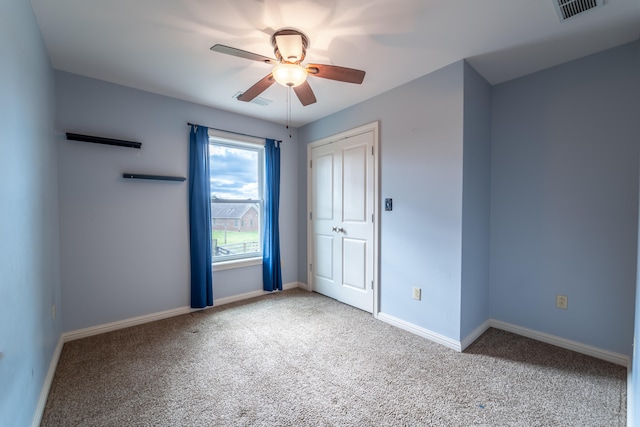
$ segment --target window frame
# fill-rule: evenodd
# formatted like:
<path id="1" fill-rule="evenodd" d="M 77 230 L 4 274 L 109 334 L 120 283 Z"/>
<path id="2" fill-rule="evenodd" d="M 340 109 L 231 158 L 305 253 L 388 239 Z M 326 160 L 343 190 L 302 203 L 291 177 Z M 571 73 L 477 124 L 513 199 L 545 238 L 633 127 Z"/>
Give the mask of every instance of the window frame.
<path id="1" fill-rule="evenodd" d="M 244 149 L 257 152 L 258 156 L 258 199 L 221 199 L 211 200 L 211 204 L 218 203 L 254 203 L 258 205 L 258 241 L 259 251 L 249 254 L 243 254 L 220 257 L 215 257 L 213 253 L 211 260 L 213 271 L 223 270 L 228 269 L 262 264 L 262 247 L 264 223 L 264 202 L 266 181 L 265 170 L 265 148 L 266 142 L 264 139 L 229 133 L 212 129 L 209 129 L 209 146 L 220 146 L 238 149 Z M 210 165 L 210 175 L 213 170 L 213 165 Z M 213 236 L 209 237 L 213 240 Z"/>

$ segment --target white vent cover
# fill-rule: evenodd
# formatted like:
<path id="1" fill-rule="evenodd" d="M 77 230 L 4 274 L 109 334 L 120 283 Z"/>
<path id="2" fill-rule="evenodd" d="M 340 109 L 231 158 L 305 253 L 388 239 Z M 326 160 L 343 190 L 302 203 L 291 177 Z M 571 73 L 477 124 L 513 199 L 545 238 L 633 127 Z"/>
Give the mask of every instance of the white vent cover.
<path id="1" fill-rule="evenodd" d="M 604 4 L 604 0 L 552 0 L 561 22 L 565 20 L 591 9 L 602 6 Z"/>
<path id="2" fill-rule="evenodd" d="M 273 102 L 274 101 L 265 98 L 259 97 L 255 97 L 250 101 L 248 102 L 258 105 L 263 106 L 267 106 Z M 239 91 L 232 96 L 236 99 L 244 93 L 240 91 Z"/>

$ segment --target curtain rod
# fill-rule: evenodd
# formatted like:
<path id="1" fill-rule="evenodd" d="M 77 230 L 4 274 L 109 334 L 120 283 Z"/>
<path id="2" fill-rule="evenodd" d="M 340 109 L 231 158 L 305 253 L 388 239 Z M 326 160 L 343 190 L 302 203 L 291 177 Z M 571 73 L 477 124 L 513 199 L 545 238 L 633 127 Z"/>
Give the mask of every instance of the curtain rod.
<path id="1" fill-rule="evenodd" d="M 206 127 L 209 129 L 217 130 L 218 131 L 225 132 L 238 135 L 250 137 L 254 138 L 265 139 L 264 137 L 261 137 L 247 134 L 243 133 L 237 132 L 221 129 L 210 127 Z M 201 125 L 188 122 L 188 126 L 203 126 L 205 125 Z M 280 140 L 273 140 L 278 143 L 282 143 L 284 141 Z"/>

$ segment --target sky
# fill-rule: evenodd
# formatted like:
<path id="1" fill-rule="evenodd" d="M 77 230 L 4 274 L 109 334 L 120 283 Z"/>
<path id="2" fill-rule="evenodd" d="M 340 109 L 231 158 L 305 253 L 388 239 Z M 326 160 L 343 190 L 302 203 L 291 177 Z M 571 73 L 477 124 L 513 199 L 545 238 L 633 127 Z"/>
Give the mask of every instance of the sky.
<path id="1" fill-rule="evenodd" d="M 210 176 L 211 194 L 217 198 L 228 199 L 259 199 L 258 184 L 258 160 L 259 156 L 257 151 L 226 147 L 222 146 L 210 145 Z"/>

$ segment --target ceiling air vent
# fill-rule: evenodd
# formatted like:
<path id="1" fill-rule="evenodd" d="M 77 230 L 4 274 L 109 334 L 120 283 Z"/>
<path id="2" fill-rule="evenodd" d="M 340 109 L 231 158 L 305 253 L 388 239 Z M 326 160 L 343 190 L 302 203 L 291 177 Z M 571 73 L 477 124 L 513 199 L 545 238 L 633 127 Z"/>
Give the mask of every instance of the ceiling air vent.
<path id="1" fill-rule="evenodd" d="M 565 20 L 591 9 L 602 6 L 604 4 L 604 0 L 553 0 L 554 5 L 561 21 Z"/>
<path id="2" fill-rule="evenodd" d="M 273 102 L 274 101 L 265 98 L 259 97 L 255 97 L 250 101 L 248 102 L 258 105 L 263 106 L 267 106 Z M 239 91 L 232 96 L 236 99 L 244 93 L 240 91 Z"/>

